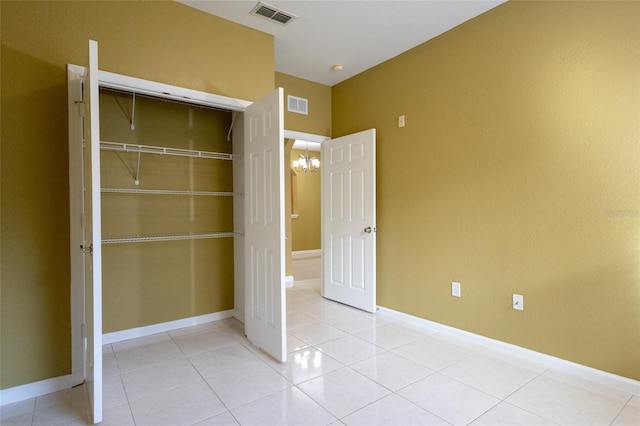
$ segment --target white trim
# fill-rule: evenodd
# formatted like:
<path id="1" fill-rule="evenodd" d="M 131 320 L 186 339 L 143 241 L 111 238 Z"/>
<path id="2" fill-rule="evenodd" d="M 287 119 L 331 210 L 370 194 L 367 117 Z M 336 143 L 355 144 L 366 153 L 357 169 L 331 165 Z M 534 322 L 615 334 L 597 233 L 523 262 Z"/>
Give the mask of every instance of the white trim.
<path id="1" fill-rule="evenodd" d="M 85 274 L 84 257 L 79 248 L 83 244 L 82 221 L 83 204 L 82 199 L 83 188 L 82 169 L 82 121 L 81 116 L 84 108 L 83 104 L 76 101 L 82 101 L 82 82 L 84 78 L 85 68 L 69 64 L 67 68 L 68 90 L 68 117 L 69 151 L 70 230 L 70 259 L 71 277 L 70 290 L 71 316 L 72 375 L 75 384 L 82 383 L 85 377 L 84 362 L 84 349 L 82 333 L 82 325 L 84 321 L 84 289 L 83 279 Z"/>
<path id="2" fill-rule="evenodd" d="M 72 72 L 84 78 L 84 76 L 86 72 L 86 67 L 72 64 L 67 64 L 67 70 Z"/>
<path id="3" fill-rule="evenodd" d="M 22 401 L 47 394 L 70 388 L 77 384 L 72 375 L 65 375 L 17 386 L 15 387 L 0 390 L 0 406 L 2 406 L 16 402 Z"/>
<path id="4" fill-rule="evenodd" d="M 312 250 L 307 250 L 293 251 L 292 254 L 292 259 L 297 259 L 321 256 L 323 250 L 319 249 L 314 249 Z"/>
<path id="5" fill-rule="evenodd" d="M 321 135 L 314 134 L 284 129 L 284 139 L 291 139 L 302 140 L 310 142 L 321 143 L 325 141 L 330 139 L 329 137 Z"/>
<path id="6" fill-rule="evenodd" d="M 189 103 L 215 107 L 242 112 L 253 102 L 190 89 L 113 73 L 105 71 L 99 71 L 99 82 L 100 86 L 142 94 Z"/>
<path id="7" fill-rule="evenodd" d="M 234 310 L 227 310 L 214 313 L 142 327 L 110 333 L 103 334 L 103 345 L 131 339 L 174 330 L 191 326 L 199 325 L 233 317 Z M 0 391 L 0 406 L 32 398 L 70 388 L 78 384 L 73 375 L 66 375 L 1 390 Z"/>
<path id="8" fill-rule="evenodd" d="M 175 330 L 182 328 L 204 324 L 211 322 L 233 317 L 234 310 L 227 310 L 214 313 L 161 323 L 125 330 L 103 334 L 103 345 L 109 344 L 132 339 Z"/>
<path id="9" fill-rule="evenodd" d="M 123 75 L 101 70 L 98 73 L 99 86 L 118 90 L 122 90 L 139 94 L 144 94 L 156 97 L 207 106 L 221 108 L 233 111 L 243 112 L 252 102 L 250 101 L 214 94 L 139 78 Z M 68 64 L 67 69 L 77 74 L 84 76 L 86 72 L 86 67 L 72 64 Z"/>
<path id="10" fill-rule="evenodd" d="M 481 345 L 494 350 L 518 356 L 579 377 L 624 391 L 640 395 L 640 382 L 632 379 L 617 375 L 542 353 L 466 331 L 404 313 L 387 308 L 379 306 L 378 313 L 405 321 L 430 330 L 448 334 L 469 342 Z"/>
<path id="11" fill-rule="evenodd" d="M 244 252 L 244 161 L 233 161 L 233 189 L 234 193 L 233 202 L 233 229 L 235 234 L 234 241 L 234 317 L 244 324 L 245 320 L 245 311 Z M 232 152 L 236 158 L 242 158 L 244 154 L 244 114 L 235 114 L 234 129 L 232 133 Z"/>
<path id="12" fill-rule="evenodd" d="M 89 39 L 88 60 L 88 71 L 83 85 L 85 114 L 84 119 L 84 155 L 85 165 L 83 169 L 85 230 L 85 244 L 90 242 L 92 249 L 90 256 L 84 255 L 86 278 L 84 282 L 85 293 L 84 318 L 84 335 L 86 339 L 85 363 L 85 379 L 93 424 L 101 423 L 103 414 L 103 386 L 102 353 L 103 349 L 102 338 L 103 329 L 102 302 L 102 255 L 101 180 L 99 90 L 98 43 Z"/>

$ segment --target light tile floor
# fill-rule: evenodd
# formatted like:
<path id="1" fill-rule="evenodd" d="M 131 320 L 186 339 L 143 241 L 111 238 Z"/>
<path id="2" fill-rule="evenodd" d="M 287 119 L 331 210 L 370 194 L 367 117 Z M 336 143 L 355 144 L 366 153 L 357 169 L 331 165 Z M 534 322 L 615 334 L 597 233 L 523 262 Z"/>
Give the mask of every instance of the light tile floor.
<path id="1" fill-rule="evenodd" d="M 251 346 L 244 336 L 242 324 L 230 319 L 104 346 L 104 425 L 327 425 L 640 425 L 640 397 L 566 374 L 538 364 L 380 315 L 369 314 L 320 298 L 318 286 L 319 262 L 315 259 L 294 260 L 295 276 L 306 278 L 287 291 L 289 361 L 282 365 Z M 82 386 L 1 407 L 1 425 L 84 425 L 89 423 L 86 389 Z"/>

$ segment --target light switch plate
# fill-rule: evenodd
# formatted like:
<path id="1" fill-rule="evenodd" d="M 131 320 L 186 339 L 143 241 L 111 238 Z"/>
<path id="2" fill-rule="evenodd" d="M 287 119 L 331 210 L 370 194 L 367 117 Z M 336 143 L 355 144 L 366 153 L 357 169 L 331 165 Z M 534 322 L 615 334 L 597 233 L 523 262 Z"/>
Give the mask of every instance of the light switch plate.
<path id="1" fill-rule="evenodd" d="M 458 282 L 452 282 L 451 285 L 452 296 L 457 297 L 461 297 L 461 284 Z"/>

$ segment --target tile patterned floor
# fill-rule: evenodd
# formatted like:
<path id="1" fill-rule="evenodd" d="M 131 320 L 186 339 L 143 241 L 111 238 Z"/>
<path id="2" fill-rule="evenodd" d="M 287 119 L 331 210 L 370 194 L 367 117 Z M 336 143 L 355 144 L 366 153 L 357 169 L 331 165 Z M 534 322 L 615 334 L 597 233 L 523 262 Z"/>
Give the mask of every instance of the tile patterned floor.
<path id="1" fill-rule="evenodd" d="M 104 425 L 311 425 L 640 425 L 640 397 L 562 373 L 538 364 L 457 340 L 453 337 L 379 315 L 372 315 L 320 298 L 318 279 L 306 279 L 287 291 L 289 361 L 281 365 L 250 345 L 243 335 L 241 323 L 230 319 L 104 346 Z M 1 407 L 1 425 L 89 425 L 86 389 L 78 387 Z M 307 278 L 319 275 L 318 258 L 295 261 L 296 275 Z"/>

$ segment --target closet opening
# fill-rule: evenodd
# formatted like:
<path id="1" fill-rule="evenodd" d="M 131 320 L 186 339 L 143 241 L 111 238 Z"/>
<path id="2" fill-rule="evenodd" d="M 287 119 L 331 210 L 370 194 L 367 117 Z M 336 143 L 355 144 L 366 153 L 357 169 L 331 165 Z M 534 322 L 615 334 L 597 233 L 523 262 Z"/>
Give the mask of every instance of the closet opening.
<path id="1" fill-rule="evenodd" d="M 86 382 L 94 423 L 102 420 L 103 380 L 102 345 L 232 317 L 244 322 L 247 339 L 282 362 L 286 357 L 284 278 L 283 89 L 276 89 L 257 101 L 252 102 L 107 72 L 98 69 L 98 43 L 89 40 L 88 67 L 67 65 L 68 84 L 71 253 L 72 384 Z M 221 107 L 224 111 L 197 108 L 190 104 Z M 135 92 L 130 101 L 120 90 Z M 245 301 L 245 286 L 251 297 Z"/>
<path id="2" fill-rule="evenodd" d="M 126 331 L 153 325 L 222 312 L 231 312 L 234 308 L 234 161 L 241 158 L 234 154 L 230 136 L 235 113 L 229 110 L 127 91 L 101 87 L 99 97 L 102 222 L 103 328 L 105 343 L 111 340 L 122 340 Z"/>

